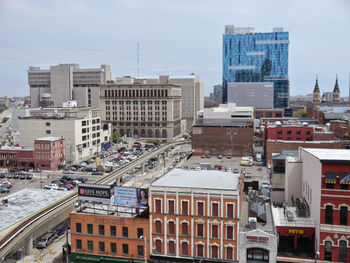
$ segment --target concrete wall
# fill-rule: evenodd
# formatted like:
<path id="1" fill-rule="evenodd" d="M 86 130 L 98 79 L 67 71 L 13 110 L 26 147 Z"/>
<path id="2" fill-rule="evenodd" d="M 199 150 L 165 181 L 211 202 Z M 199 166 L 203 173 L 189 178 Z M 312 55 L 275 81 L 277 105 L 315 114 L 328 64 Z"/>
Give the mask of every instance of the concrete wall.
<path id="1" fill-rule="evenodd" d="M 300 160 L 295 160 L 297 159 L 293 158 L 286 157 L 285 180 L 285 195 L 284 200 L 287 202 L 291 202 L 292 197 L 295 198 L 300 198 L 302 195 L 302 164 Z"/>
<path id="2" fill-rule="evenodd" d="M 51 66 L 50 69 L 51 73 L 50 76 L 51 98 L 52 98 L 54 102 L 54 106 L 62 106 L 63 102 L 67 101 L 72 100 L 73 80 L 73 66 L 69 65 L 60 65 L 56 66 Z"/>
<path id="3" fill-rule="evenodd" d="M 234 83 L 228 83 L 227 88 L 228 103 L 232 102 L 237 104 L 237 106 L 252 106 L 255 108 L 266 108 L 270 109 L 274 107 L 274 86 L 273 82 L 249 82 L 245 83 L 238 82 Z"/>

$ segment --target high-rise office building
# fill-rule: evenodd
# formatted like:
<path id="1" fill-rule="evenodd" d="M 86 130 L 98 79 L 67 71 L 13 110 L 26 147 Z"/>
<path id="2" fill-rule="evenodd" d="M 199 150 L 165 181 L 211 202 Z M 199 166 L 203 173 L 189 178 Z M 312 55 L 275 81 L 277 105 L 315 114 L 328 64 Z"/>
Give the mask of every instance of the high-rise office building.
<path id="1" fill-rule="evenodd" d="M 223 36 L 223 100 L 227 103 L 228 83 L 233 82 L 263 82 L 265 81 L 274 83 L 274 108 L 288 108 L 289 92 L 288 65 L 289 32 L 283 32 L 283 28 L 274 28 L 273 32 L 263 33 L 255 33 L 254 28 L 248 27 L 243 28 L 230 25 L 225 27 L 225 33 Z"/>

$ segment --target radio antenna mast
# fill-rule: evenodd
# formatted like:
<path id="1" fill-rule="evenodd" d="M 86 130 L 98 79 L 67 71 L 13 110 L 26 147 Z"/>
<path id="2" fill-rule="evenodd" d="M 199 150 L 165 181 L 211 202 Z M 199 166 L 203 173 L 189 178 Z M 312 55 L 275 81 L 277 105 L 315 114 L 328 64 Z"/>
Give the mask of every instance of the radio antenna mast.
<path id="1" fill-rule="evenodd" d="M 139 70 L 140 72 L 139 65 L 139 42 L 137 42 L 137 79 L 139 76 Z"/>

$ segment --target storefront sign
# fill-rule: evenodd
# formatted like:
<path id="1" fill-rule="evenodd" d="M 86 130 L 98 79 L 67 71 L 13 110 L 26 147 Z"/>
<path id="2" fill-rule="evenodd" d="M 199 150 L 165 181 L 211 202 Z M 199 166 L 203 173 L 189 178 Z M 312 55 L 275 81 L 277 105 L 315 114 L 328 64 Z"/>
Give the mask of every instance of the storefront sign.
<path id="1" fill-rule="evenodd" d="M 289 234 L 302 234 L 300 235 L 304 234 L 304 230 L 300 229 L 289 229 Z"/>
<path id="2" fill-rule="evenodd" d="M 264 236 L 255 236 L 247 235 L 246 237 L 248 241 L 255 242 L 268 242 L 269 238 Z"/>

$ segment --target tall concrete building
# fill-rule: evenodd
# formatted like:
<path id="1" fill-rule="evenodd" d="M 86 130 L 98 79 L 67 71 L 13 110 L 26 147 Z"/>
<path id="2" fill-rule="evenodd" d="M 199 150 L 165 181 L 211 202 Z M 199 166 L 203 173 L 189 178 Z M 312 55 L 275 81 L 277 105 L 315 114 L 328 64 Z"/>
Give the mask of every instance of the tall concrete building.
<path id="1" fill-rule="evenodd" d="M 223 101 L 223 90 L 222 85 L 214 85 L 213 89 L 213 93 L 210 93 L 210 100 L 218 103 L 222 103 Z"/>
<path id="2" fill-rule="evenodd" d="M 99 107 L 99 99 L 100 85 L 111 79 L 111 70 L 110 65 L 103 65 L 99 68 L 91 69 L 79 69 L 79 64 L 60 64 L 55 66 L 51 66 L 50 69 L 41 69 L 38 67 L 30 67 L 28 71 L 28 83 L 30 87 L 30 91 L 31 107 L 50 106 L 61 107 L 63 102 L 73 100 L 77 100 L 78 106 Z"/>
<path id="3" fill-rule="evenodd" d="M 204 109 L 204 84 L 200 81 L 200 77 L 196 75 L 189 75 L 187 76 L 169 76 L 169 83 L 175 84 L 181 86 L 182 100 L 182 118 L 187 120 L 187 128 L 185 129 L 189 132 L 195 120 L 197 112 Z M 158 78 L 146 78 L 147 83 L 157 83 Z"/>
<path id="4" fill-rule="evenodd" d="M 119 131 L 122 136 L 138 138 L 146 138 L 150 140 L 172 141 L 181 135 L 182 130 L 181 107 L 182 100 L 181 93 L 181 86 L 170 83 L 168 76 L 160 76 L 158 81 L 151 84 L 142 79 L 137 79 L 129 77 L 119 78 L 115 81 L 111 81 L 101 85 L 100 107 L 102 112 L 102 118 L 103 122 L 112 123 L 112 132 Z"/>
<path id="5" fill-rule="evenodd" d="M 228 84 L 231 82 L 273 82 L 274 86 L 274 108 L 288 108 L 289 100 L 288 58 L 289 42 L 289 32 L 283 31 L 283 28 L 274 28 L 272 32 L 261 33 L 259 32 L 254 32 L 254 28 L 250 27 L 235 27 L 232 25 L 225 27 L 225 33 L 223 37 L 223 97 L 224 103 L 228 102 Z"/>

